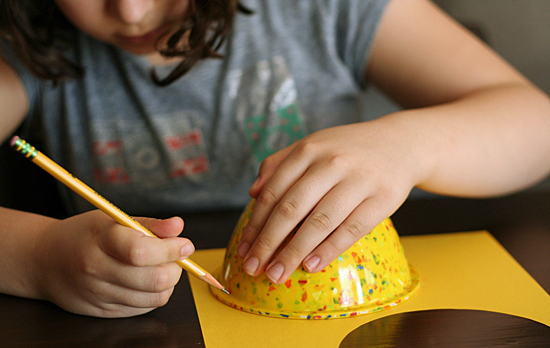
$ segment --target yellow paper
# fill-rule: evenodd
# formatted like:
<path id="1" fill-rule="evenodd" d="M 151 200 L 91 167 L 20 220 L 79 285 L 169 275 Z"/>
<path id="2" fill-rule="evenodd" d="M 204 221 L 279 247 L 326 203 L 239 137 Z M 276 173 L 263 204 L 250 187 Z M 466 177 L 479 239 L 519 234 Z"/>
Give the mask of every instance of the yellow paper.
<path id="1" fill-rule="evenodd" d="M 347 334 L 363 324 L 381 317 L 398 313 L 434 309 L 468 309 L 483 310 L 514 315 L 534 320 L 550 326 L 550 296 L 508 253 L 488 232 L 476 232 L 400 237 L 409 262 L 418 270 L 421 278 L 419 291 L 411 299 L 389 310 L 351 318 L 324 320 L 298 320 L 267 317 L 243 312 L 225 305 L 213 296 L 205 283 L 190 276 L 191 285 L 206 347 L 210 348 L 253 347 L 337 347 Z M 197 251 L 192 258 L 210 272 L 220 269 L 223 261 L 224 249 Z"/>

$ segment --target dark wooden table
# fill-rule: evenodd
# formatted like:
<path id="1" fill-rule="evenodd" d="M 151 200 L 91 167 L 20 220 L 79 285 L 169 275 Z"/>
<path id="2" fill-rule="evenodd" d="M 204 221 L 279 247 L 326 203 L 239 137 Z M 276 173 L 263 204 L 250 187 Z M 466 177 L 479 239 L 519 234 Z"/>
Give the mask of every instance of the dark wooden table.
<path id="1" fill-rule="evenodd" d="M 49 303 L 0 295 L 0 347 L 202 347 L 204 343 L 187 277 L 183 275 L 169 303 L 164 307 L 142 316 L 123 319 L 103 319 L 86 317 L 68 313 Z M 488 230 L 537 281 L 546 291 L 550 293 L 550 192 L 525 192 L 502 198 L 479 200 L 444 198 L 408 201 L 391 217 L 401 236 L 476 230 Z M 225 247 L 240 212 L 229 211 L 225 212 L 192 214 L 184 216 L 186 223 L 184 235 L 192 239 L 198 249 Z M 428 319 L 439 320 L 436 315 L 424 317 Z M 460 330 L 450 325 L 445 330 Z M 547 331 L 534 331 L 538 335 Z"/>

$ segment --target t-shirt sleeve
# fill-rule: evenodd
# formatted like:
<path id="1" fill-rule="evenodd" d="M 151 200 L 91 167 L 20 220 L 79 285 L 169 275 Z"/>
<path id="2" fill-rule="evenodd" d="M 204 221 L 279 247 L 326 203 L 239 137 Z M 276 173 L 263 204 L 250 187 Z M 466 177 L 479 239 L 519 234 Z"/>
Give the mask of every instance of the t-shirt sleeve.
<path id="1" fill-rule="evenodd" d="M 365 76 L 368 60 L 373 41 L 379 24 L 384 11 L 389 0 L 346 0 L 344 1 L 338 1 L 338 16 L 336 19 L 336 41 L 338 52 L 342 60 L 349 68 L 358 83 L 363 87 L 366 85 Z"/>
<path id="2" fill-rule="evenodd" d="M 29 115 L 33 113 L 35 108 L 39 87 L 38 80 L 25 66 L 19 59 L 16 55 L 10 43 L 5 40 L 0 38 L 0 57 L 12 67 L 18 75 L 22 82 L 26 91 L 28 97 L 29 103 Z"/>

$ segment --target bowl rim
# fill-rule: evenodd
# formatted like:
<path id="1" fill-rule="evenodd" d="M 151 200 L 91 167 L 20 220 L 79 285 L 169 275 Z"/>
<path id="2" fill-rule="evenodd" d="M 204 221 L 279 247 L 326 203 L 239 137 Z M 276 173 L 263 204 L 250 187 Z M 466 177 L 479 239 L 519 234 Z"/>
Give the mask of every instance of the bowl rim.
<path id="1" fill-rule="evenodd" d="M 342 308 L 337 308 L 318 311 L 296 311 L 292 312 L 276 309 L 262 311 L 261 309 L 251 306 L 247 303 L 231 296 L 212 286 L 209 286 L 212 293 L 218 300 L 226 305 L 240 310 L 247 313 L 251 313 L 259 315 L 279 318 L 302 319 L 330 319 L 350 317 L 374 313 L 392 308 L 410 299 L 418 291 L 420 284 L 420 277 L 418 271 L 409 263 L 411 279 L 411 283 L 405 291 L 392 297 L 381 303 L 373 303 L 369 302 L 364 304 Z M 215 274 L 221 274 L 220 270 Z"/>

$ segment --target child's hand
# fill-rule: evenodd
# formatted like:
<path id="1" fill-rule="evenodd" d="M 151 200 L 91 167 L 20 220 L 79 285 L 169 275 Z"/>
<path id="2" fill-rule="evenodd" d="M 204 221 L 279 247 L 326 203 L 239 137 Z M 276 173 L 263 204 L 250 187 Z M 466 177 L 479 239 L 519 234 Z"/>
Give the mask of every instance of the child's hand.
<path id="1" fill-rule="evenodd" d="M 33 255 L 40 270 L 39 274 L 40 294 L 46 299 L 71 312 L 100 317 L 121 317 L 139 315 L 150 311 L 167 303 L 181 275 L 182 269 L 175 261 L 186 258 L 194 252 L 194 247 L 189 240 L 177 237 L 183 229 L 183 221 L 179 218 L 160 220 L 145 218 L 135 219 L 163 239 L 147 236 L 140 232 L 120 225 L 101 211 L 96 210 L 53 223 L 43 235 L 37 255 Z"/>
<path id="2" fill-rule="evenodd" d="M 407 127 L 391 116 L 371 122 L 338 127 L 320 131 L 269 157 L 263 162 L 257 179 L 250 191 L 252 197 L 258 198 L 249 222 L 243 233 L 238 250 L 239 257 L 244 257 L 244 270 L 255 277 L 265 270 L 268 277 L 275 283 L 283 283 L 302 262 L 307 271 L 317 273 L 397 209 L 404 201 L 420 176 L 422 166 L 410 144 L 415 144 L 414 132 L 398 131 Z M 288 245 L 272 260 L 276 250 L 288 235 L 303 219 L 303 223 Z"/>

